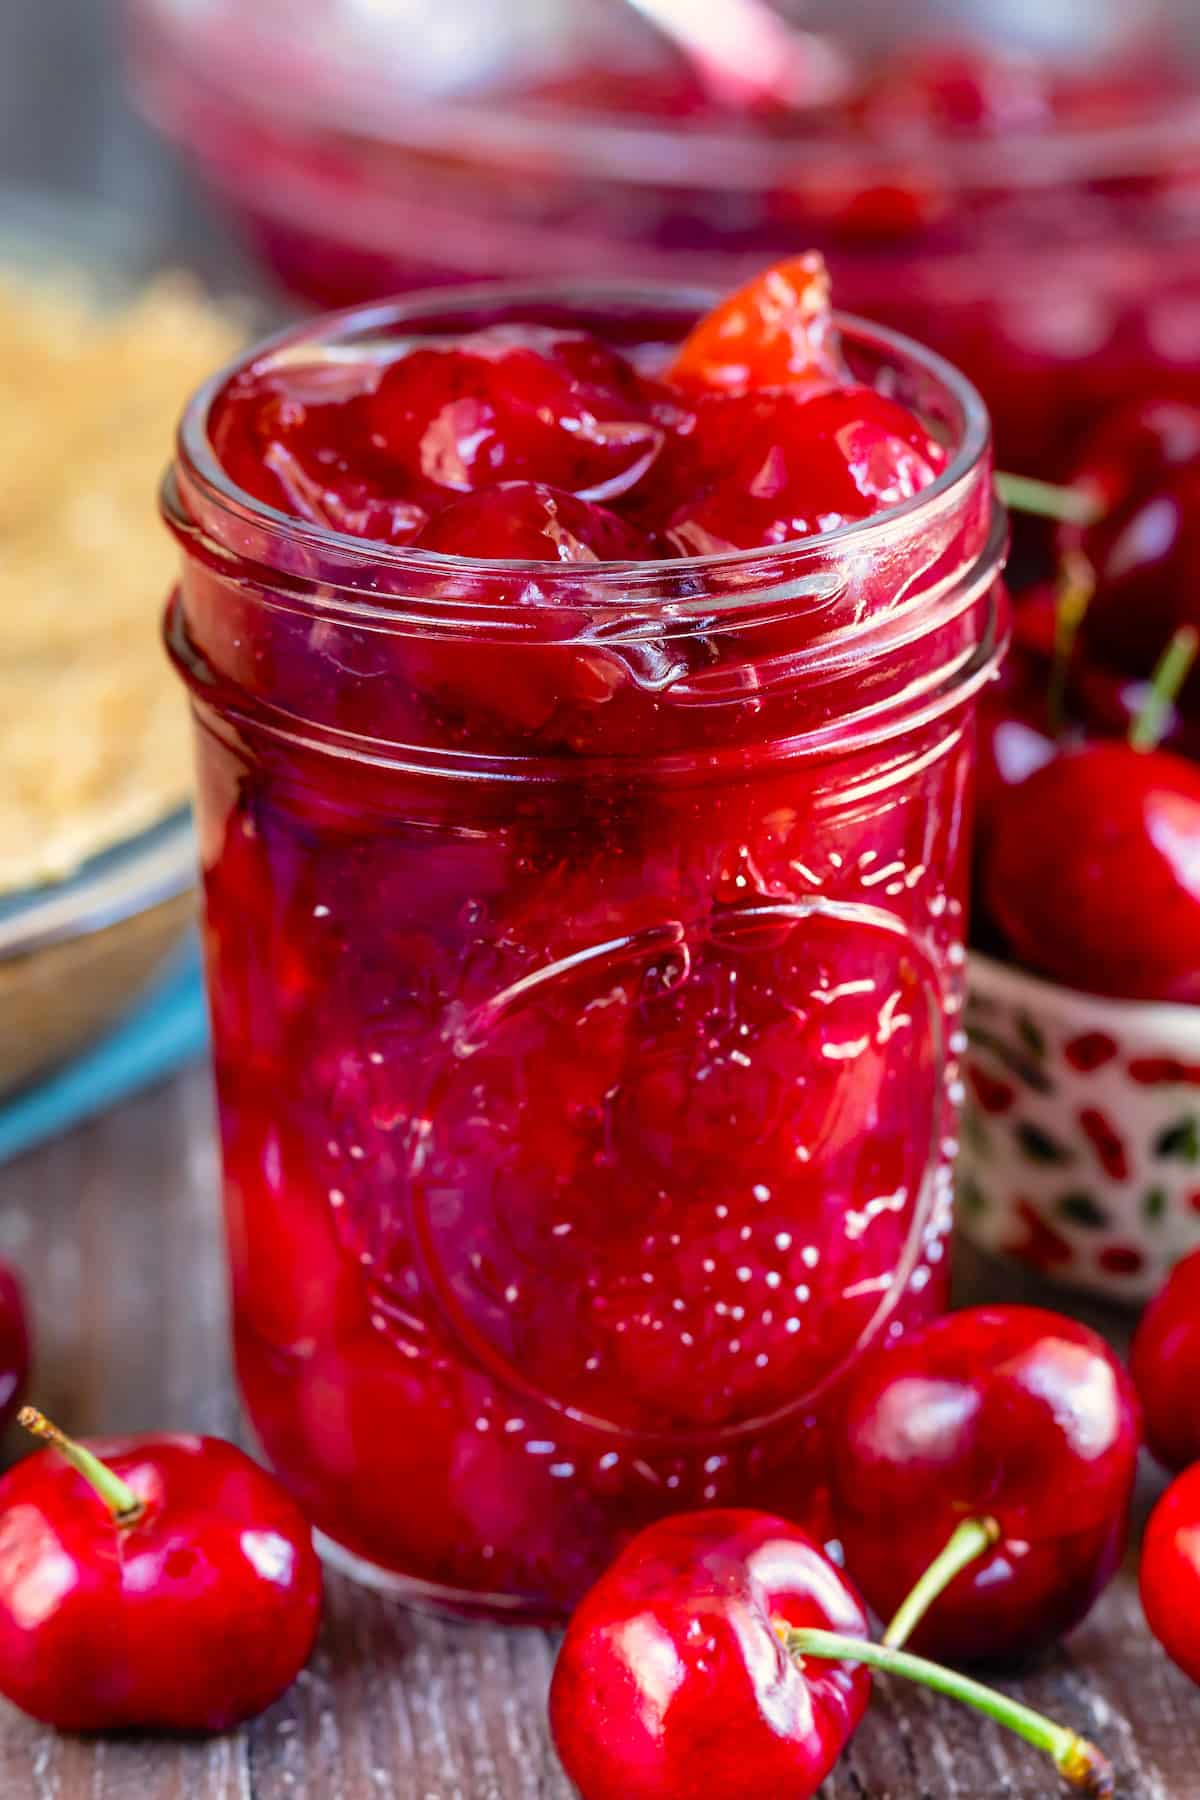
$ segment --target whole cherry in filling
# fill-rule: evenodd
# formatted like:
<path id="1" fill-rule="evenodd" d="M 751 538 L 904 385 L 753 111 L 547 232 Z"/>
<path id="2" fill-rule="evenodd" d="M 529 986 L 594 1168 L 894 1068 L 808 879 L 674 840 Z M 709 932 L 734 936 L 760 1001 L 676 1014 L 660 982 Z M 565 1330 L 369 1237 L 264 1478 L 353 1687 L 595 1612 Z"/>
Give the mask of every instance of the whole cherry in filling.
<path id="1" fill-rule="evenodd" d="M 920 1650 L 952 1660 L 1010 1659 L 1048 1644 L 1080 1622 L 1117 1568 L 1125 1543 L 1138 1448 L 1138 1413 L 1132 1387 L 1117 1360 L 1097 1334 L 1070 1319 L 1035 1308 L 998 1306 L 965 1310 L 924 1327 L 863 1363 L 845 1399 L 843 1436 L 835 1460 L 835 1515 L 849 1569 L 880 1616 L 891 1620 L 944 1552 L 948 1558 L 889 1631 L 885 1642 L 912 1641 Z"/>
<path id="2" fill-rule="evenodd" d="M 1182 1470 L 1200 1458 L 1200 1251 L 1195 1251 L 1178 1263 L 1162 1288 L 1146 1309 L 1135 1336 L 1131 1356 L 1131 1371 L 1143 1407 L 1147 1443 L 1159 1461 L 1172 1470 Z"/>
<path id="3" fill-rule="evenodd" d="M 581 1603 L 570 1622 L 555 1669 L 550 1696 L 550 1724 L 560 1759 L 585 1800 L 682 1800 L 683 1795 L 732 1800 L 759 1794 L 808 1800 L 834 1766 L 865 1712 L 870 1696 L 872 1666 L 922 1683 L 974 1706 L 1048 1752 L 1069 1783 L 1095 1796 L 1111 1795 L 1111 1772 L 1100 1752 L 1073 1733 L 936 1664 L 868 1642 L 866 1614 L 850 1583 L 812 1538 L 778 1516 L 744 1510 L 677 1515 L 649 1528 L 634 1539 Z"/>
<path id="4" fill-rule="evenodd" d="M 824 264 L 804 255 L 769 270 L 701 320 L 658 375 L 587 332 L 517 321 L 449 338 L 376 343 L 322 364 L 319 350 L 269 355 L 227 384 L 214 411 L 213 446 L 228 472 L 247 489 L 286 513 L 343 533 L 473 557 L 539 561 L 658 559 L 774 544 L 872 516 L 926 488 L 945 464 L 945 451 L 921 420 L 900 403 L 852 379 L 844 364 Z"/>

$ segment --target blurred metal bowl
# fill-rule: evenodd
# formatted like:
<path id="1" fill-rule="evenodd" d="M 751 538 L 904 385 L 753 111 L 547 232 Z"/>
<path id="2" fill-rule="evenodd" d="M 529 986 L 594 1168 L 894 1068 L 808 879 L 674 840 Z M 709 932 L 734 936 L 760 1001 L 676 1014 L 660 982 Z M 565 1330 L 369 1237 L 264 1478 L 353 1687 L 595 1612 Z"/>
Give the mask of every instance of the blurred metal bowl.
<path id="1" fill-rule="evenodd" d="M 160 974 L 185 937 L 193 920 L 196 852 L 189 810 L 183 808 L 166 820 L 92 859 L 72 879 L 3 898 L 0 910 L 0 1095 L 32 1082 L 75 1054 L 131 1005 Z"/>
<path id="2" fill-rule="evenodd" d="M 94 856 L 65 879 L 0 896 L 0 1097 L 49 1074 L 105 1031 L 163 975 L 192 929 L 195 912 L 196 848 L 189 807 L 184 806 Z M 121 300 L 161 264 L 160 249 L 141 221 L 101 204 L 13 186 L 0 186 L 0 268 L 41 277 L 78 276 L 102 303 Z M 152 511 L 156 497 L 148 491 L 147 508 Z"/>

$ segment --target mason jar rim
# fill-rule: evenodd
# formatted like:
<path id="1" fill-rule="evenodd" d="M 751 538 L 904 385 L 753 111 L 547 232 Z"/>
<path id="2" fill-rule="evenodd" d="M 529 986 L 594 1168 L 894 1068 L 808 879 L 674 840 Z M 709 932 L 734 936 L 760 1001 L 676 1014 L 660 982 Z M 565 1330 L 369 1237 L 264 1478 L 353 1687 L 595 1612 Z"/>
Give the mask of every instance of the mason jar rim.
<path id="1" fill-rule="evenodd" d="M 342 309 L 285 327 L 259 341 L 218 370 L 195 391 L 182 414 L 177 436 L 177 463 L 164 482 L 163 507 L 170 523 L 209 536 L 219 554 L 245 554 L 240 534 L 231 545 L 220 528 L 202 527 L 178 494 L 178 471 L 222 521 L 256 531 L 321 557 L 320 588 L 344 606 L 374 617 L 395 617 L 370 571 L 470 579 L 481 596 L 490 584 L 511 590 L 514 579 L 525 573 L 551 604 L 557 586 L 577 597 L 585 583 L 589 607 L 653 596 L 655 591 L 701 582 L 706 575 L 746 588 L 760 568 L 765 579 L 776 583 L 784 570 L 819 556 L 822 563 L 856 560 L 900 542 L 916 523 L 952 510 L 990 451 L 990 420 L 975 385 L 946 359 L 905 335 L 853 314 L 834 312 L 834 321 L 845 342 L 880 354 L 887 366 L 909 368 L 948 395 L 957 418 L 957 442 L 945 467 L 922 491 L 865 519 L 776 544 L 679 558 L 569 563 L 468 557 L 363 538 L 296 518 L 249 493 L 232 479 L 216 454 L 208 428 L 218 394 L 235 375 L 303 344 L 332 347 L 367 341 L 370 333 L 386 331 L 403 340 L 403 323 L 445 316 L 445 329 L 419 326 L 417 337 L 449 337 L 456 317 L 468 317 L 490 307 L 515 318 L 522 306 L 597 312 L 624 307 L 629 317 L 677 312 L 698 317 L 719 297 L 708 289 L 669 282 L 573 280 L 547 283 L 484 283 L 444 290 L 434 288 Z M 294 559 L 262 562 L 257 554 L 250 558 L 292 582 L 297 574 Z M 504 605 L 501 592 L 489 604 Z"/>

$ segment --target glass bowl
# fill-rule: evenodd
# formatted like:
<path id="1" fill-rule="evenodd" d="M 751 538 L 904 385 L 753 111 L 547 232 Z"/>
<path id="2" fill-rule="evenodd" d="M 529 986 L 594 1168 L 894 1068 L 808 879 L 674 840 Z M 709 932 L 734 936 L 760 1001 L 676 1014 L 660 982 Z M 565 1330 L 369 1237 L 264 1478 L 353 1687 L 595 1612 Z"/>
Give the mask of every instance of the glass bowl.
<path id="1" fill-rule="evenodd" d="M 142 105 L 227 201 L 262 258 L 292 291 L 326 307 L 454 279 L 638 276 L 726 286 L 766 261 L 815 244 L 830 256 L 839 304 L 927 340 L 976 380 L 994 412 L 1000 456 L 1013 465 L 1052 473 L 1094 410 L 1151 380 L 1200 388 L 1200 20 L 1188 0 L 1159 0 L 1132 15 L 1113 0 L 1093 0 L 1034 19 L 1003 0 L 953 6 L 920 0 L 893 20 L 879 3 L 856 8 L 854 33 L 875 54 L 891 34 L 920 42 L 975 29 L 1067 68 L 1094 66 L 1095 98 L 1063 120 L 1018 122 L 1010 132 L 873 136 L 826 109 L 768 118 L 714 109 L 681 59 L 624 0 L 516 0 L 499 10 L 484 0 L 455 0 L 432 19 L 418 0 L 128 0 L 130 61 Z M 805 7 L 806 27 L 838 20 L 832 3 Z"/>

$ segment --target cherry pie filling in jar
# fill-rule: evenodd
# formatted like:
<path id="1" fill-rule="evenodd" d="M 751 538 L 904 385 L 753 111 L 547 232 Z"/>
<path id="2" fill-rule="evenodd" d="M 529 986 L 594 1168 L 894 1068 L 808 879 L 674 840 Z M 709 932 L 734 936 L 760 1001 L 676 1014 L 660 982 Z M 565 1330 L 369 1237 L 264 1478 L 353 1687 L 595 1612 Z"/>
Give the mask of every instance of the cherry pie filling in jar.
<path id="1" fill-rule="evenodd" d="M 762 1505 L 823 1528 L 828 1427 L 857 1356 L 945 1306 L 973 758 L 973 699 L 1004 646 L 1003 527 L 992 498 L 987 419 L 970 385 L 937 358 L 889 332 L 832 315 L 816 264 L 799 258 L 695 328 L 705 297 L 675 290 L 467 291 L 374 306 L 292 329 L 207 385 L 187 410 L 163 505 L 184 554 L 166 635 L 195 710 L 205 919 L 238 1377 L 256 1439 L 338 1560 L 367 1580 L 462 1612 L 561 1615 L 637 1527 L 694 1505 Z"/>

